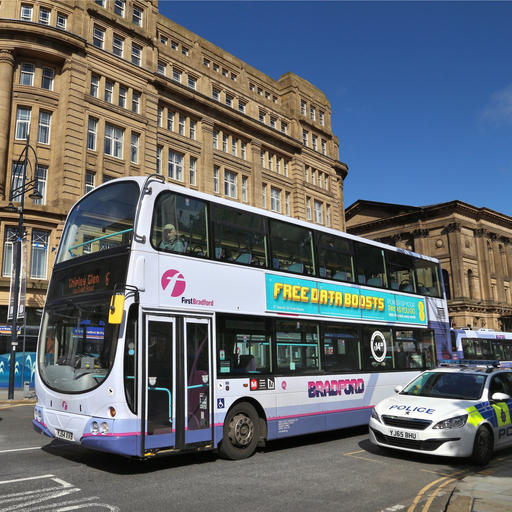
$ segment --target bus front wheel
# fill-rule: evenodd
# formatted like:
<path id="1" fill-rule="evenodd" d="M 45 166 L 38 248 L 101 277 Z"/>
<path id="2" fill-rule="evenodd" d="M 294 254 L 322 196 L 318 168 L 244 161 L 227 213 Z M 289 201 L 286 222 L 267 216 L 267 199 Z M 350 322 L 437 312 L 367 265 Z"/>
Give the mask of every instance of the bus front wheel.
<path id="1" fill-rule="evenodd" d="M 223 438 L 219 446 L 219 451 L 222 457 L 233 460 L 240 460 L 251 456 L 254 452 L 257 446 L 260 437 L 259 428 L 259 418 L 257 413 L 253 406 L 246 402 L 242 402 L 234 406 L 229 412 L 225 419 L 223 431 Z"/>

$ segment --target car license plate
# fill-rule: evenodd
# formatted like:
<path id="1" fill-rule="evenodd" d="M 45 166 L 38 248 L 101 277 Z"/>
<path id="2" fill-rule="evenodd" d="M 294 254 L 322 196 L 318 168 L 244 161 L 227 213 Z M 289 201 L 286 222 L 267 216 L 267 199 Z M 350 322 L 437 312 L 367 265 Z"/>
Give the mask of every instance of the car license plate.
<path id="1" fill-rule="evenodd" d="M 70 441 L 73 441 L 73 433 L 71 432 L 59 429 L 56 429 L 56 437 Z"/>
<path id="2" fill-rule="evenodd" d="M 389 435 L 393 437 L 405 439 L 410 439 L 415 440 L 416 438 L 416 433 L 414 432 L 409 432 L 400 430 L 390 429 L 389 431 Z"/>

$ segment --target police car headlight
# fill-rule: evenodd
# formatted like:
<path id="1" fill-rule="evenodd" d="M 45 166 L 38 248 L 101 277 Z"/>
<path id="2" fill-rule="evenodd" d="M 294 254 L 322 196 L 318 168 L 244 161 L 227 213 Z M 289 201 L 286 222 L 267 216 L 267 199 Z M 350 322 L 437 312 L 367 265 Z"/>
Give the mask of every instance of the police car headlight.
<path id="1" fill-rule="evenodd" d="M 432 429 L 446 429 L 459 428 L 463 427 L 466 423 L 468 418 L 468 413 L 463 415 L 454 417 L 440 422 L 435 425 Z"/>
<path id="2" fill-rule="evenodd" d="M 380 423 L 380 418 L 378 414 L 375 409 L 376 408 L 373 408 L 371 413 L 371 417 Z"/>

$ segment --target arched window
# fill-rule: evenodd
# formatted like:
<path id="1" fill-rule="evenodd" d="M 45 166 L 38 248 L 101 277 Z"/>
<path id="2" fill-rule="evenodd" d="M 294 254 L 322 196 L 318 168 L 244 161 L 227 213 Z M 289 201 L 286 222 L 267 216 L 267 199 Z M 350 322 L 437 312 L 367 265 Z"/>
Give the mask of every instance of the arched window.
<path id="1" fill-rule="evenodd" d="M 473 281 L 473 273 L 471 269 L 470 268 L 467 272 L 468 288 L 469 298 L 472 299 L 474 298 Z"/>
<path id="2" fill-rule="evenodd" d="M 442 274 L 444 285 L 446 297 L 447 300 L 451 299 L 450 282 L 449 274 L 447 270 L 446 269 L 442 269 Z"/>

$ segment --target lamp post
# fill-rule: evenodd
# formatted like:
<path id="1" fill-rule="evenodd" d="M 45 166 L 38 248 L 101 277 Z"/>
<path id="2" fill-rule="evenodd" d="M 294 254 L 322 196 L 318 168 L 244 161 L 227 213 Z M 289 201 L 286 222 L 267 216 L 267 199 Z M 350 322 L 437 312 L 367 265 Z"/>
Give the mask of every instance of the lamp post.
<path id="1" fill-rule="evenodd" d="M 13 308 L 11 338 L 10 359 L 8 390 L 8 399 L 12 400 L 14 396 L 15 370 L 15 364 L 17 343 L 17 330 L 19 291 L 21 275 L 21 261 L 22 241 L 24 237 L 23 217 L 24 209 L 24 202 L 25 194 L 32 189 L 33 193 L 29 197 L 40 200 L 42 196 L 38 189 L 37 170 L 37 155 L 35 150 L 29 143 L 28 133 L 27 135 L 26 144 L 14 167 L 11 180 L 10 203 L 4 210 L 17 212 L 19 216 L 16 240 L 16 256 L 14 264 L 15 276 L 13 295 Z M 33 152 L 35 163 L 33 177 L 27 181 L 27 166 L 30 165 L 29 157 L 29 149 Z M 18 169 L 21 167 L 21 183 L 20 185 Z M 13 202 L 20 200 L 19 207 L 14 206 Z"/>

